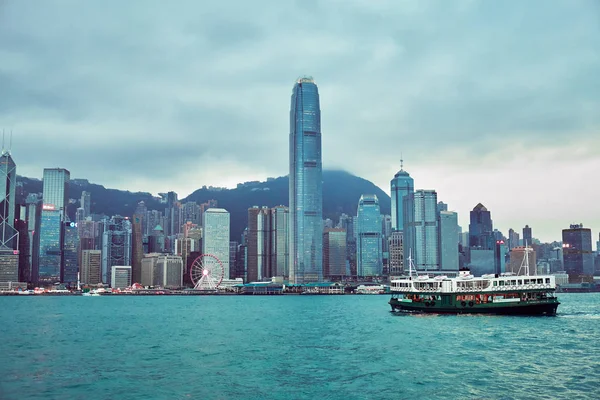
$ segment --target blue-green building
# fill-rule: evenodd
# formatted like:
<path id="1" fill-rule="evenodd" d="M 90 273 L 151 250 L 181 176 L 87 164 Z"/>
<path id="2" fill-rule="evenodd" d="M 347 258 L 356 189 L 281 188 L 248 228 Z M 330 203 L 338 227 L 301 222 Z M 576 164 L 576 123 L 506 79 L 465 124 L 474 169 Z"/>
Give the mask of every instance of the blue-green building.
<path id="1" fill-rule="evenodd" d="M 404 230 L 403 200 L 405 196 L 414 192 L 414 181 L 406 171 L 404 171 L 401 164 L 401 168 L 390 182 L 391 192 L 391 206 L 392 228 L 394 230 Z"/>
<path id="2" fill-rule="evenodd" d="M 297 80 L 294 86 L 291 99 L 289 149 L 289 238 L 289 281 L 298 284 L 323 280 L 322 249 L 323 228 L 322 223 L 322 165 L 321 142 L 321 121 L 319 95 L 317 86 L 311 77 L 305 77 Z"/>
<path id="3" fill-rule="evenodd" d="M 379 202 L 376 195 L 362 195 L 359 201 L 357 213 L 357 240 L 356 244 L 357 260 L 357 275 L 364 277 L 377 276 L 382 274 L 383 265 L 382 232 L 382 228 Z"/>

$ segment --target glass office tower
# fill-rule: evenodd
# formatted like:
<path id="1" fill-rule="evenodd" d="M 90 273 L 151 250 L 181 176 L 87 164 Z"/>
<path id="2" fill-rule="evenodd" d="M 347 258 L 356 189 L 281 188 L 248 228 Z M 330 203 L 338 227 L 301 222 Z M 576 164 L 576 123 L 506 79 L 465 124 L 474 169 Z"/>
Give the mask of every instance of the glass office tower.
<path id="1" fill-rule="evenodd" d="M 289 177 L 289 209 L 290 221 L 289 228 L 290 282 L 298 284 L 309 282 L 321 281 L 323 277 L 322 262 L 322 240 L 323 236 L 322 215 L 322 165 L 321 142 L 321 120 L 318 88 L 311 77 L 305 77 L 297 80 L 291 97 L 289 155 L 290 170 Z"/>
<path id="2" fill-rule="evenodd" d="M 359 201 L 357 216 L 358 229 L 357 230 L 357 275 L 363 277 L 367 277 L 378 276 L 382 274 L 382 231 L 380 209 L 378 199 L 376 195 L 362 195 Z"/>

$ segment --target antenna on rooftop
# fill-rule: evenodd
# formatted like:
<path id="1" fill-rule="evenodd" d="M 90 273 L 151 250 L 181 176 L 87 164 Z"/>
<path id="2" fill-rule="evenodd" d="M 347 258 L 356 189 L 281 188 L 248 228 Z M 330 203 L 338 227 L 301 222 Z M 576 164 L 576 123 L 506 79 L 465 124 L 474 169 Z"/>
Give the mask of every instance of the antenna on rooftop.
<path id="1" fill-rule="evenodd" d="M 401 151 L 401 160 L 400 158 L 401 166 L 401 171 L 403 168 L 403 156 Z"/>
<path id="2" fill-rule="evenodd" d="M 10 135 L 9 150 L 8 149 L 9 153 L 10 153 L 12 149 L 12 139 L 13 133 L 11 129 Z"/>

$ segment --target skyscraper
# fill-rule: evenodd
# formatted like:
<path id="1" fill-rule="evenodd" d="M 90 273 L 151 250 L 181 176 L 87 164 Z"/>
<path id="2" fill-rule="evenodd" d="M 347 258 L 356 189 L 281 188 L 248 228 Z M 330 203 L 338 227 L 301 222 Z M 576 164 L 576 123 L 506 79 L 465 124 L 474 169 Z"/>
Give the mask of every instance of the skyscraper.
<path id="1" fill-rule="evenodd" d="M 439 242 L 437 208 L 437 193 L 433 190 L 418 190 L 404 197 L 404 250 L 405 270 L 408 270 L 408 257 L 412 252 L 413 263 L 418 270 L 439 270 Z"/>
<path id="2" fill-rule="evenodd" d="M 321 119 L 318 88 L 311 77 L 305 77 L 297 80 L 294 86 L 291 100 L 289 150 L 289 209 L 290 215 L 289 250 L 290 260 L 289 264 L 290 272 L 290 281 L 297 284 L 314 281 L 321 281 L 323 277 L 322 262 L 322 165 L 321 142 Z"/>
<path id="3" fill-rule="evenodd" d="M 568 229 L 563 229 L 562 233 L 563 249 L 563 262 L 564 268 L 568 275 L 571 282 L 581 282 L 582 276 L 592 276 L 595 270 L 594 259 L 592 248 L 592 242 L 591 229 L 585 228 L 580 224 L 574 224 Z"/>
<path id="4" fill-rule="evenodd" d="M 530 225 L 526 225 L 523 229 L 523 246 L 531 246 L 532 244 L 532 231 L 531 227 L 528 226 Z"/>
<path id="5" fill-rule="evenodd" d="M 256 281 L 271 277 L 268 264 L 270 259 L 269 251 L 270 247 L 271 232 L 270 223 L 270 212 L 268 207 L 261 207 L 255 206 L 248 209 L 248 221 L 247 252 L 248 257 L 247 264 L 247 277 L 249 282 Z"/>
<path id="6" fill-rule="evenodd" d="M 63 229 L 64 229 L 63 252 L 63 269 L 62 282 L 70 284 L 72 288 L 76 287 L 78 277 L 79 267 L 78 259 L 79 237 L 78 229 L 75 222 L 64 222 Z"/>
<path id="7" fill-rule="evenodd" d="M 377 276 L 382 274 L 383 263 L 382 240 L 382 228 L 379 202 L 376 195 L 362 195 L 359 201 L 357 213 L 357 221 L 358 225 L 357 234 L 357 272 L 358 276 Z"/>
<path id="8" fill-rule="evenodd" d="M 346 275 L 346 232 L 344 229 L 336 228 L 329 228 L 324 231 L 323 255 L 324 275 L 331 279 L 339 279 Z"/>
<path id="9" fill-rule="evenodd" d="M 63 272 L 62 270 L 63 266 L 62 251 L 63 241 L 63 223 L 65 219 L 68 200 L 68 187 L 70 179 L 70 171 L 60 168 L 52 168 L 50 169 L 44 169 L 43 182 L 43 200 L 39 239 L 40 243 L 39 248 L 40 253 L 38 261 L 39 263 L 39 280 L 48 283 L 54 283 L 61 280 Z"/>
<path id="10" fill-rule="evenodd" d="M 131 266 L 131 254 L 132 248 L 131 244 L 132 234 L 132 230 L 131 223 L 128 218 L 124 218 L 117 215 L 103 222 L 104 227 L 102 243 L 102 282 L 106 284 L 111 284 L 112 280 L 112 266 Z"/>
<path id="11" fill-rule="evenodd" d="M 16 249 L 18 238 L 18 232 L 15 227 L 15 204 L 16 166 L 9 151 L 3 151 L 0 157 L 0 251 L 9 251 L 12 255 L 12 251 Z"/>
<path id="12" fill-rule="evenodd" d="M 141 215 L 134 214 L 132 220 L 132 251 L 131 262 L 132 282 L 137 283 L 141 282 L 141 261 L 144 255 L 143 250 L 143 243 L 142 226 L 143 216 Z"/>
<path id="13" fill-rule="evenodd" d="M 210 254 L 215 256 L 221 263 L 224 269 L 224 279 L 229 279 L 230 275 L 229 256 L 230 226 L 230 215 L 227 210 L 220 208 L 210 208 L 203 212 L 203 233 L 202 248 L 203 254 Z"/>
<path id="14" fill-rule="evenodd" d="M 404 228 L 403 197 L 414 192 L 414 181 L 407 172 L 403 170 L 403 163 L 401 160 L 401 168 L 390 182 L 391 188 L 391 207 L 392 229 L 397 230 L 403 230 Z"/>
<path id="15" fill-rule="evenodd" d="M 278 206 L 271 208 L 271 242 L 271 252 L 270 250 L 271 259 L 270 263 L 272 276 L 289 276 L 289 248 L 288 250 L 289 243 L 288 239 L 289 227 L 289 208 L 282 206 Z"/>
<path id="16" fill-rule="evenodd" d="M 84 219 L 89 216 L 90 216 L 91 212 L 91 196 L 90 192 L 84 191 L 82 191 L 80 202 L 80 206 L 83 210 L 83 214 Z"/>
<path id="17" fill-rule="evenodd" d="M 495 242 L 493 235 L 493 228 L 491 214 L 486 207 L 479 203 L 473 209 L 470 213 L 469 236 L 469 247 L 479 247 L 486 250 L 492 250 Z"/>
<path id="18" fill-rule="evenodd" d="M 443 270 L 457 271 L 459 269 L 458 240 L 458 220 L 457 213 L 449 211 L 439 211 L 439 240 L 440 262 L 440 269 Z"/>

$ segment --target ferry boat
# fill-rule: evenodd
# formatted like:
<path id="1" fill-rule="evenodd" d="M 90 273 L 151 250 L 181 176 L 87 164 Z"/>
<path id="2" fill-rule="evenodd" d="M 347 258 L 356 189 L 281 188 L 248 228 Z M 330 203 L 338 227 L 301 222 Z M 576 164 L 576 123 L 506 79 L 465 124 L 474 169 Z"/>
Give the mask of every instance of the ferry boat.
<path id="1" fill-rule="evenodd" d="M 517 275 L 510 273 L 484 275 L 480 277 L 474 277 L 468 270 L 460 271 L 458 277 L 452 279 L 445 276 L 430 277 L 426 274 L 413 276 L 412 271 L 413 267 L 411 257 L 409 257 L 409 278 L 392 280 L 390 289 L 392 296 L 389 303 L 393 311 L 464 314 L 469 313 L 479 313 L 525 315 L 555 315 L 559 302 L 555 295 L 556 287 L 555 277 L 551 275 L 529 275 L 527 250 L 522 265 L 525 269 L 525 275 Z"/>

